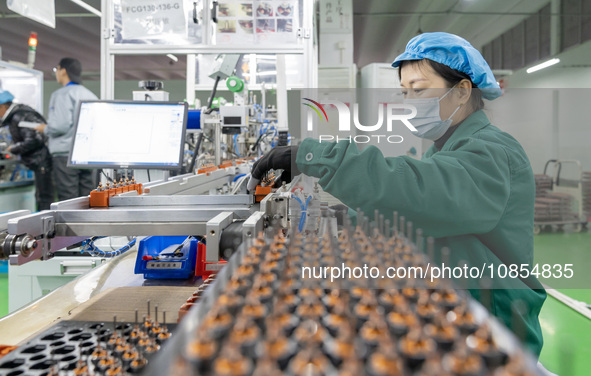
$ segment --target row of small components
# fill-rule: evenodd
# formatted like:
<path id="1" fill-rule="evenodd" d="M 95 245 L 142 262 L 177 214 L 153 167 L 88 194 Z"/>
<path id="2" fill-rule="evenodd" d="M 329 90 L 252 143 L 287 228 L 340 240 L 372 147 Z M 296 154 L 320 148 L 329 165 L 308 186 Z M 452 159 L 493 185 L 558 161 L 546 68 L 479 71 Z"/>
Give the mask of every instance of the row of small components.
<path id="1" fill-rule="evenodd" d="M 150 301 L 148 301 L 148 314 L 144 315 L 142 321 L 138 323 L 138 313 L 136 309 L 136 319 L 134 324 L 117 323 L 116 317 L 114 317 L 112 332 L 103 325 L 96 325 L 97 346 L 88 355 L 84 360 L 81 353 L 78 360 L 73 367 L 61 371 L 71 371 L 74 376 L 122 376 L 130 374 L 140 374 L 146 366 L 150 357 L 160 350 L 162 344 L 171 337 L 166 321 L 166 312 L 162 312 L 163 318 L 162 324 L 158 320 L 158 306 L 155 307 L 154 318 L 150 314 Z M 59 371 L 53 368 L 48 375 L 59 375 Z"/>
<path id="2" fill-rule="evenodd" d="M 210 285 L 215 280 L 216 274 L 212 274 L 207 278 L 206 278 L 200 286 L 193 293 L 180 308 L 178 314 L 178 318 L 177 322 L 180 322 L 193 306 L 196 305 L 206 290 Z"/>
<path id="3" fill-rule="evenodd" d="M 124 181 L 122 177 L 119 182 L 112 182 L 114 183 L 107 182 L 104 187 L 100 181 L 97 187 L 95 191 L 101 192 L 105 190 L 107 190 L 117 188 L 121 188 L 125 187 L 134 186 L 137 184 L 134 178 L 132 176 L 131 180 L 127 178 Z M 134 187 L 132 190 L 135 189 Z"/>
<path id="4" fill-rule="evenodd" d="M 466 296 L 452 288 L 360 289 L 347 290 L 327 289 L 312 289 L 294 286 L 298 273 L 287 263 L 293 256 L 294 246 L 289 249 L 284 238 L 278 235 L 269 246 L 263 237 L 257 238 L 212 308 L 175 364 L 173 374 L 217 375 L 354 375 L 365 374 L 377 376 L 386 375 L 526 375 L 527 366 L 521 352 L 508 355 L 498 348 L 487 325 L 478 324 L 467 307 Z M 304 243 L 319 243 L 319 239 L 305 241 L 297 234 L 292 243 L 298 249 L 304 249 Z M 372 243 L 362 232 L 356 230 L 351 238 L 364 244 Z M 352 243 L 346 230 L 339 240 L 340 245 Z"/>

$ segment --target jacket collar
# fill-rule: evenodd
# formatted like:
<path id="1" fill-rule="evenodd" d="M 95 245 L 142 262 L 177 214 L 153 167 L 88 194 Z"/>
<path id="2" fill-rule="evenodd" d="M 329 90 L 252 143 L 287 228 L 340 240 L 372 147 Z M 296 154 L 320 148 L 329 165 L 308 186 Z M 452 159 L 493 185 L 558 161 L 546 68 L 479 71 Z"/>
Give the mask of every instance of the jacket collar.
<path id="1" fill-rule="evenodd" d="M 490 125 L 490 122 L 484 111 L 480 110 L 469 115 L 466 119 L 456 126 L 457 128 L 451 135 L 442 147 L 441 150 L 449 150 L 451 146 L 456 141 L 460 139 L 468 137 L 474 134 L 486 126 Z"/>
<path id="2" fill-rule="evenodd" d="M 17 104 L 18 103 L 12 102 L 11 106 L 9 106 L 9 107 L 4 114 L 4 115 L 1 120 L 1 122 L 3 122 L 8 118 L 10 114 Z"/>

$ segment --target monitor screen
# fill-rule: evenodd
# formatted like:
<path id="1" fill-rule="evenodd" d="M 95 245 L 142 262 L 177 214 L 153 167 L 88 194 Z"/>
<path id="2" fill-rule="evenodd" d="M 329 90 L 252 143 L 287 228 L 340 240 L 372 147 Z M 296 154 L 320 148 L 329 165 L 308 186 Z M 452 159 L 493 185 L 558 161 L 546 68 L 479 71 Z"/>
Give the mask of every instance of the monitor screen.
<path id="1" fill-rule="evenodd" d="M 121 101 L 82 101 L 79 106 L 75 127 L 75 131 L 68 166 L 83 168 L 135 168 L 176 169 L 181 167 L 187 118 L 187 104 L 183 102 Z"/>

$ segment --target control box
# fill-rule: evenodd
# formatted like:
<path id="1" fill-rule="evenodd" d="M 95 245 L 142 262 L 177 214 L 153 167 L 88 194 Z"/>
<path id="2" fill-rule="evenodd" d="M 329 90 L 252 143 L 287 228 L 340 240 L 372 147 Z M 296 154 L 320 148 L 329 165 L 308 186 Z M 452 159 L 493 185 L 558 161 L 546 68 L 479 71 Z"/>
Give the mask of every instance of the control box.
<path id="1" fill-rule="evenodd" d="M 145 279 L 183 279 L 188 278 L 194 275 L 199 240 L 191 236 L 149 236 L 139 242 L 134 274 L 143 274 Z"/>

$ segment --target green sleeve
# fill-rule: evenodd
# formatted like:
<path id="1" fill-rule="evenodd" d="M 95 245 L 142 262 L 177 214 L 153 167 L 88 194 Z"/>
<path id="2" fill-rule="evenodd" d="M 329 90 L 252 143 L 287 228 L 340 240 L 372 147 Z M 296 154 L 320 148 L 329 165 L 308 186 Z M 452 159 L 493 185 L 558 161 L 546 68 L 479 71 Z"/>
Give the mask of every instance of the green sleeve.
<path id="1" fill-rule="evenodd" d="M 378 148 L 371 146 L 360 152 L 355 144 L 344 141 L 337 143 L 320 142 L 313 139 L 305 139 L 299 147 L 296 159 L 298 167 L 304 174 L 319 178 L 320 186 L 352 209 L 360 208 L 364 213 L 372 215 L 376 208 L 388 218 L 392 218 L 393 211 L 397 211 L 415 224 L 413 228 L 422 228 L 428 235 L 437 237 L 487 233 L 496 227 L 505 209 L 510 193 L 510 173 L 508 159 L 504 149 L 500 145 L 473 138 L 458 141 L 452 151 L 441 151 L 421 161 L 404 156 L 398 157 L 384 157 Z"/>

